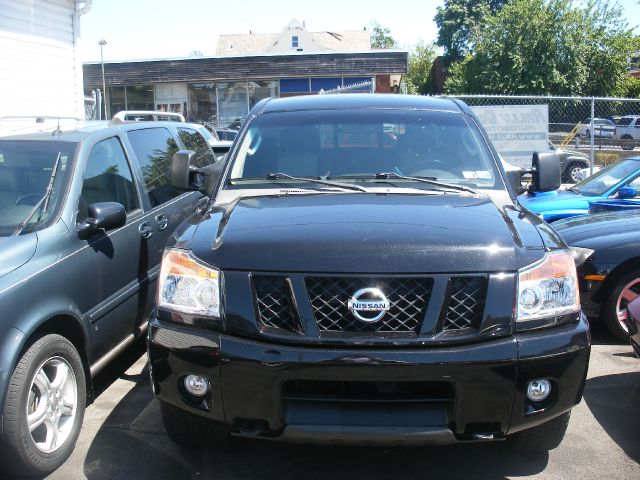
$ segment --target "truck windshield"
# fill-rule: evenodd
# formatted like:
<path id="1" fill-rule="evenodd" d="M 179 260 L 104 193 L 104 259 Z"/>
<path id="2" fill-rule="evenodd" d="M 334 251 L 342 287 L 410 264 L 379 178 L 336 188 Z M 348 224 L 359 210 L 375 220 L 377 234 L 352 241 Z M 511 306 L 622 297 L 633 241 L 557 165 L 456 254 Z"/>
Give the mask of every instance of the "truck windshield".
<path id="1" fill-rule="evenodd" d="M 49 219 L 55 211 L 61 199 L 65 182 L 76 147 L 75 143 L 55 141 L 32 141 L 0 140 L 0 236 L 14 235 L 35 230 Z"/>
<path id="2" fill-rule="evenodd" d="M 640 163 L 636 160 L 623 160 L 606 167 L 572 187 L 570 190 L 586 196 L 599 196 L 604 195 L 610 189 L 635 172 L 640 168 Z"/>
<path id="3" fill-rule="evenodd" d="M 413 183 L 412 187 L 425 188 L 434 187 L 405 177 L 423 177 L 453 185 L 487 189 L 502 188 L 494 161 L 478 129 L 466 115 L 460 113 L 407 110 L 363 110 L 327 110 L 267 113 L 254 118 L 245 133 L 232 166 L 230 180 L 231 185 L 254 186 L 263 188 L 270 174 L 276 172 L 298 177 L 338 180 L 342 182 L 360 182 Z M 397 175 L 380 176 L 383 171 Z"/>

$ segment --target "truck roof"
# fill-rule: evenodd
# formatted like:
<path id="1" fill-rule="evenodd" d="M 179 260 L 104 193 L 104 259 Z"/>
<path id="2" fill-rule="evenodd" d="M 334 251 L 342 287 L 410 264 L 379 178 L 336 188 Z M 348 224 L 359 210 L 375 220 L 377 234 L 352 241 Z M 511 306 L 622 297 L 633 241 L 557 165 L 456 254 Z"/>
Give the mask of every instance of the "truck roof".
<path id="1" fill-rule="evenodd" d="M 326 95 L 301 96 L 272 99 L 265 103 L 260 113 L 268 113 L 285 111 L 359 109 L 400 109 L 423 110 L 435 110 L 459 113 L 463 111 L 457 102 L 451 98 L 443 97 L 438 98 L 416 95 L 380 94 L 324 94 Z"/>

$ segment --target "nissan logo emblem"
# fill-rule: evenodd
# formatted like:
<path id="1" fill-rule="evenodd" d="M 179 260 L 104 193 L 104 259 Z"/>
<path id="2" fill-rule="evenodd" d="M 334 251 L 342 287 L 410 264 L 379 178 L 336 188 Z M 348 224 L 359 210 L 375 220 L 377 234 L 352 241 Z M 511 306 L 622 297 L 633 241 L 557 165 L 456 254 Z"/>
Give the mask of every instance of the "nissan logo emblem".
<path id="1" fill-rule="evenodd" d="M 349 300 L 347 304 L 348 308 L 357 319 L 363 322 L 370 323 L 374 323 L 380 320 L 390 308 L 390 302 L 380 289 L 376 288 L 364 288 L 355 292 Z"/>

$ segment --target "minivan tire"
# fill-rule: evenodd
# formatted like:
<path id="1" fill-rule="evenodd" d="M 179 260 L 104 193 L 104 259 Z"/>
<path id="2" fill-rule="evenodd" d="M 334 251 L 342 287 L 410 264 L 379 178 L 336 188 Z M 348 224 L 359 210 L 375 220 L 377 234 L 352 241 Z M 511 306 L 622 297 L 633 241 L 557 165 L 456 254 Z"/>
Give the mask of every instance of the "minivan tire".
<path id="1" fill-rule="evenodd" d="M 33 341 L 20 358 L 12 374 L 2 412 L 0 434 L 0 472 L 19 476 L 42 476 L 53 472 L 69 457 L 75 446 L 83 420 L 86 403 L 86 378 L 82 361 L 74 345 L 65 337 L 55 334 L 47 334 Z M 28 410 L 33 415 L 40 411 L 31 422 L 36 425 L 29 429 Z M 48 397 L 42 394 L 48 391 Z"/>
<path id="2" fill-rule="evenodd" d="M 223 442 L 230 435 L 227 427 L 197 415 L 195 415 L 163 402 L 161 402 L 161 415 L 164 426 L 170 440 L 175 443 L 184 447 L 199 448 L 210 444 Z"/>
<path id="3" fill-rule="evenodd" d="M 555 418 L 535 427 L 514 434 L 511 438 L 512 445 L 518 450 L 533 452 L 545 452 L 554 449 L 560 445 L 565 435 L 569 422 L 571 410 Z"/>

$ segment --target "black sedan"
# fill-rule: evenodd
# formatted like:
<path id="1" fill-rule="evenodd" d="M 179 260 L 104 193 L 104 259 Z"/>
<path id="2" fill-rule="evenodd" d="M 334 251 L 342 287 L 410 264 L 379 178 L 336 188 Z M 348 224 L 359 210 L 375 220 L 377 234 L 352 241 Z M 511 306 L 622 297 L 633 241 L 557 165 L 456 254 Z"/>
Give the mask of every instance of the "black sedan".
<path id="1" fill-rule="evenodd" d="M 610 330 L 624 340 L 628 342 L 627 305 L 640 295 L 640 210 L 634 210 L 573 217 L 556 222 L 552 225 L 572 248 L 577 263 L 582 308 L 590 321 L 603 320 Z"/>

